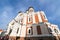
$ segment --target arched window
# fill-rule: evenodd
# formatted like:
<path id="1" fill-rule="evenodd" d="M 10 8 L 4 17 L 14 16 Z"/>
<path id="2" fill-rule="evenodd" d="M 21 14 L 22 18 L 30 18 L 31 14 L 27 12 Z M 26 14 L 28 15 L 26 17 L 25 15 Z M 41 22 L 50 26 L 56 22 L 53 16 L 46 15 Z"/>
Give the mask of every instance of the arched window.
<path id="1" fill-rule="evenodd" d="M 28 23 L 31 22 L 31 17 L 28 17 Z"/>
<path id="2" fill-rule="evenodd" d="M 31 27 L 27 29 L 27 34 L 32 35 L 32 28 Z"/>
<path id="3" fill-rule="evenodd" d="M 26 18 L 28 18 L 28 23 L 31 23 L 32 21 L 32 15 L 30 15 Z"/>
<path id="4" fill-rule="evenodd" d="M 58 30 L 56 29 L 54 29 L 55 33 L 58 33 Z"/>
<path id="5" fill-rule="evenodd" d="M 52 31 L 51 28 L 48 28 L 49 33 L 50 35 Z"/>
<path id="6" fill-rule="evenodd" d="M 28 28 L 28 34 L 31 34 L 31 28 Z"/>

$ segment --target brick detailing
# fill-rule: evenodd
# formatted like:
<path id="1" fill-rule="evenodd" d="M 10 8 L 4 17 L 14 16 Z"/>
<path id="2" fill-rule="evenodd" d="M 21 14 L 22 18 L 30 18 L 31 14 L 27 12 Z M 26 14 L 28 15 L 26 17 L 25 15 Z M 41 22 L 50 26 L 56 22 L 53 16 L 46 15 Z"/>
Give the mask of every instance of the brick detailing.
<path id="1" fill-rule="evenodd" d="M 38 16 L 39 15 L 35 14 L 35 20 L 37 24 L 39 21 Z"/>

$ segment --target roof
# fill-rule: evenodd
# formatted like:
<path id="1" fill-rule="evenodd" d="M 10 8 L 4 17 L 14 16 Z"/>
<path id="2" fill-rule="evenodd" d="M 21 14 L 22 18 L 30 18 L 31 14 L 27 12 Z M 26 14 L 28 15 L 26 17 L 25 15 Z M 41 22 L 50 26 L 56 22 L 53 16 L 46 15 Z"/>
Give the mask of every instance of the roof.
<path id="1" fill-rule="evenodd" d="M 1 30 L 0 28 L 0 32 L 3 32 L 2 28 Z"/>

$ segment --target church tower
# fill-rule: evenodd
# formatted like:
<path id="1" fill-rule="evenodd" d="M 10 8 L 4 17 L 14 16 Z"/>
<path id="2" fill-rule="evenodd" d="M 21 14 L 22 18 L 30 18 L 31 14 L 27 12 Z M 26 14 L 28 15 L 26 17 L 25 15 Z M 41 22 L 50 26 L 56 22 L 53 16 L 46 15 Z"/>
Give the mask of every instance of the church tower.
<path id="1" fill-rule="evenodd" d="M 35 9 L 31 7 L 25 12 L 19 12 L 19 14 L 9 23 L 6 34 L 10 35 L 9 36 L 9 39 L 12 40 L 56 40 L 54 39 L 59 40 L 59 37 L 55 37 L 57 36 L 60 35 L 60 32 L 57 25 L 56 25 L 49 23 L 47 18 L 44 12 L 43 11 L 39 11 L 35 12 L 34 10 Z M 58 34 L 59 35 L 57 35 L 57 34 Z"/>

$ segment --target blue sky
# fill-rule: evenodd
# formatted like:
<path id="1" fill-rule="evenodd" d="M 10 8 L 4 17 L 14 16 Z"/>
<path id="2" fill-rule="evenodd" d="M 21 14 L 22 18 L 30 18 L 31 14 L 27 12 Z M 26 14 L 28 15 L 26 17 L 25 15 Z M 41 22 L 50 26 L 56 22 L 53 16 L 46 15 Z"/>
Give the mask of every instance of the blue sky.
<path id="1" fill-rule="evenodd" d="M 19 11 L 21 11 L 25 12 L 30 6 L 34 7 L 35 11 L 40 11 L 40 10 L 44 11 L 47 17 L 49 22 L 55 24 L 57 24 L 59 27 L 60 30 L 60 0 L 0 0 L 0 29 L 7 29 L 7 26 L 10 21 L 16 17 Z"/>

